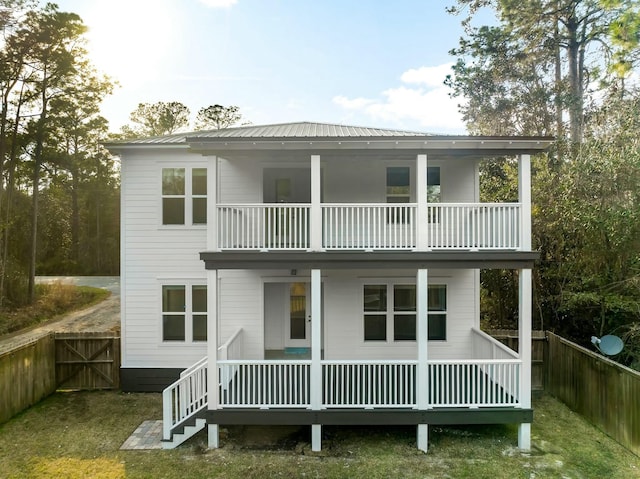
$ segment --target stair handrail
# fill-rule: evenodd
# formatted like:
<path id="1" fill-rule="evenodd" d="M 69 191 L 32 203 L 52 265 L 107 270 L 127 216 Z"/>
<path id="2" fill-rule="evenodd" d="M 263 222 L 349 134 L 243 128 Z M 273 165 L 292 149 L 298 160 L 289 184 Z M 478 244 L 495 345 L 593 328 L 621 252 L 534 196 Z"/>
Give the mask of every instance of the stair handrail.
<path id="1" fill-rule="evenodd" d="M 180 378 L 182 378 L 190 374 L 196 369 L 200 367 L 205 364 L 207 364 L 208 359 L 207 355 L 201 359 L 188 368 L 184 370 L 180 373 Z"/>
<path id="2" fill-rule="evenodd" d="M 239 327 L 235 332 L 225 343 L 218 348 L 218 360 L 242 359 L 242 338 L 243 328 Z"/>
<path id="3" fill-rule="evenodd" d="M 207 358 L 204 358 L 186 370 L 184 375 L 163 390 L 163 440 L 170 441 L 172 436 L 173 429 L 179 424 L 194 416 L 199 412 L 207 407 Z"/>

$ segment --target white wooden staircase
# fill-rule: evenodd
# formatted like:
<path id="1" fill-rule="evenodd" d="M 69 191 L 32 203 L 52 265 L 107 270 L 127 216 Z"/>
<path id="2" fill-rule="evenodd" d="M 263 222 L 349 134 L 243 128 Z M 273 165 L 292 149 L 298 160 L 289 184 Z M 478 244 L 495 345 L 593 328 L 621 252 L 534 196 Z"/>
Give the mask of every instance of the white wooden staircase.
<path id="1" fill-rule="evenodd" d="M 205 357 L 181 373 L 180 378 L 163 391 L 163 437 L 162 444 L 164 449 L 172 449 L 183 443 L 205 427 L 206 423 L 205 415 L 207 407 L 207 358 Z"/>

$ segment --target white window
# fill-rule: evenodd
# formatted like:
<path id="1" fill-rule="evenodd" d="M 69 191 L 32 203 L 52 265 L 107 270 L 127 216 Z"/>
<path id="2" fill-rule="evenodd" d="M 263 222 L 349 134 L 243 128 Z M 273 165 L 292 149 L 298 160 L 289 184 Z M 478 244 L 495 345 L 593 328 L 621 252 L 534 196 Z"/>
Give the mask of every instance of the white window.
<path id="1" fill-rule="evenodd" d="M 416 284 L 370 284 L 364 286 L 363 306 L 364 312 L 364 341 L 392 341 L 396 342 L 416 340 Z M 446 285 L 428 285 L 428 340 L 446 340 Z"/>
<path id="2" fill-rule="evenodd" d="M 386 203 L 409 203 L 411 198 L 410 179 L 410 167 L 387 167 L 386 174 Z"/>
<path id="3" fill-rule="evenodd" d="M 162 225 L 183 225 L 188 224 L 195 225 L 206 224 L 207 212 L 206 208 L 207 182 L 207 168 L 162 168 Z"/>
<path id="4" fill-rule="evenodd" d="M 162 340 L 166 342 L 195 342 L 207 340 L 207 286 L 199 284 L 171 284 L 162 286 Z"/>

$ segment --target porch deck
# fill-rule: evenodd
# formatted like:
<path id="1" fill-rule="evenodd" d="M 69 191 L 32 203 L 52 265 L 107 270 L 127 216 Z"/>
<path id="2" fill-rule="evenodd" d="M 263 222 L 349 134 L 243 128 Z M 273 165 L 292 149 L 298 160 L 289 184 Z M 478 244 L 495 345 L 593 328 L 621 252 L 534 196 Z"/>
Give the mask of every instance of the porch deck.
<path id="1" fill-rule="evenodd" d="M 524 407 L 520 400 L 522 361 L 516 353 L 479 330 L 472 329 L 472 353 L 478 359 L 456 360 L 428 360 L 421 366 L 417 360 L 334 360 L 282 359 L 248 360 L 242 358 L 242 332 L 238 330 L 218 351 L 218 386 L 216 406 L 205 413 L 216 424 L 274 424 L 286 419 L 285 424 L 364 424 L 371 421 L 382 424 L 440 424 L 502 422 L 530 422 L 532 411 Z M 165 438 L 171 437 L 172 430 L 190 417 L 204 412 L 208 405 L 207 382 L 207 357 L 183 372 L 182 378 L 164 391 L 164 418 Z"/>

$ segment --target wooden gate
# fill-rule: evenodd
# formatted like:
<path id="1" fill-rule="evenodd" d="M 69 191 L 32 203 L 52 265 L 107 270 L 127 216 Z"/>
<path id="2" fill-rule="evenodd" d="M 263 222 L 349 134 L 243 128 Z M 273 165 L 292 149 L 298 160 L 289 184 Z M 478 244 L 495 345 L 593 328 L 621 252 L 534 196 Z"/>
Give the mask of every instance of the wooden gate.
<path id="1" fill-rule="evenodd" d="M 120 337 L 115 333 L 103 333 L 56 333 L 55 337 L 56 389 L 88 390 L 103 389 L 119 389 L 120 353 Z"/>

